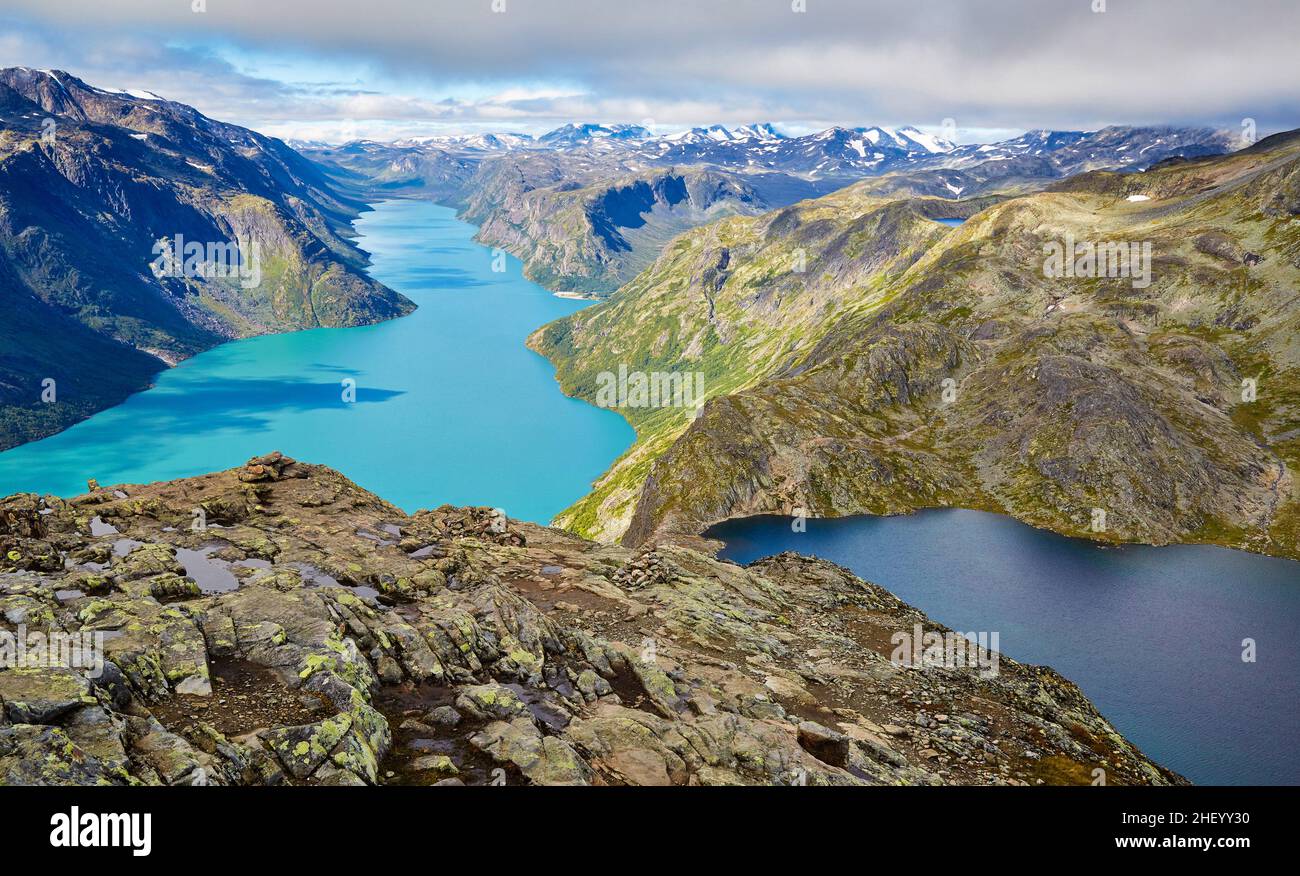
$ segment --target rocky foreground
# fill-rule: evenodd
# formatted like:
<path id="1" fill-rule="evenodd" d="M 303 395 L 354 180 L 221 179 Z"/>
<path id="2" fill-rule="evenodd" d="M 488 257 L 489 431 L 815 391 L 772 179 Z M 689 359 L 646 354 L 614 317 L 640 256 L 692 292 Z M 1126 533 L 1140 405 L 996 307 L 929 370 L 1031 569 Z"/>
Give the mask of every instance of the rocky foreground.
<path id="1" fill-rule="evenodd" d="M 277 453 L 215 475 L 138 487 L 98 488 L 72 500 L 21 494 L 0 501 L 0 632 L 103 631 L 105 664 L 96 678 L 68 666 L 0 668 L 0 784 L 680 784 L 1087 784 L 1101 768 L 1107 784 L 1177 784 L 1186 780 L 1152 762 L 1116 732 L 1074 685 L 1049 669 L 1003 659 L 992 678 L 976 669 L 910 668 L 891 663 L 894 632 L 943 629 L 881 588 L 827 562 L 786 554 L 743 568 L 679 546 L 631 550 L 500 517 L 490 509 L 445 507 L 409 516 L 327 468 L 296 462 Z"/>

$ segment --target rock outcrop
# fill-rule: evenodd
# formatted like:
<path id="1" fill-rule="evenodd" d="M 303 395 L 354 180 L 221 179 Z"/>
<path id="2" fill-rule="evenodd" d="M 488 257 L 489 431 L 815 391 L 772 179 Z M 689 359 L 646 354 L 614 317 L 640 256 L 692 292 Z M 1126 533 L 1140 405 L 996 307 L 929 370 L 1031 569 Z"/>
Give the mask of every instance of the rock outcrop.
<path id="1" fill-rule="evenodd" d="M 501 517 L 489 509 L 443 507 L 407 515 L 337 474 L 275 453 L 221 474 L 145 486 L 97 487 L 71 500 L 20 494 L 0 501 L 0 644 L 33 633 L 102 634 L 102 661 L 12 659 L 0 671 L 0 784 L 806 784 L 1087 783 L 1102 769 L 1110 785 L 1182 783 L 1123 739 L 1074 686 L 1051 670 L 1000 658 L 995 671 L 895 663 L 891 638 L 897 631 L 946 631 L 885 591 L 827 562 L 786 554 L 743 568 L 676 545 L 636 552 Z"/>
<path id="2" fill-rule="evenodd" d="M 661 170 L 592 178 L 579 177 L 533 184 L 524 176 L 539 161 L 535 156 L 513 157 L 488 166 L 466 198 L 465 218 L 480 225 L 477 239 L 486 244 L 501 247 L 523 259 L 527 277 L 550 289 L 605 297 L 650 264 L 663 244 L 684 230 L 732 215 L 757 215 L 772 206 L 740 175 L 719 170 L 695 168 Z"/>

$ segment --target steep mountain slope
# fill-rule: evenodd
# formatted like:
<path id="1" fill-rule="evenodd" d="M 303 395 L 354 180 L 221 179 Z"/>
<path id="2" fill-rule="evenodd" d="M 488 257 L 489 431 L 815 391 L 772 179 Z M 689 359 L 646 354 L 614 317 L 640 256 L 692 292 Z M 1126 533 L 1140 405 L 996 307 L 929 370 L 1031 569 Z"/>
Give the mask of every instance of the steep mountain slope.
<path id="1" fill-rule="evenodd" d="M 695 534 L 714 521 L 756 513 L 897 513 L 932 505 L 962 505 L 1000 511 L 1060 532 L 1116 541 L 1204 541 L 1299 557 L 1300 375 L 1300 134 L 1278 135 L 1232 156 L 1166 162 L 1142 174 L 1088 173 L 1046 191 L 993 203 L 874 198 L 871 179 L 835 195 L 754 219 L 727 220 L 677 238 L 658 262 L 609 301 L 539 330 L 529 342 L 556 362 L 565 391 L 594 399 L 594 375 L 626 363 L 635 369 L 703 371 L 710 400 L 697 417 L 675 408 L 621 410 L 638 429 L 639 442 L 561 522 L 586 534 L 640 541 Z M 1052 253 L 1069 243 L 1126 243 L 1150 246 L 1149 278 L 1088 274 L 1081 250 L 1078 277 L 1047 271 Z M 976 209 L 986 207 L 958 229 L 926 223 L 935 210 Z M 796 274 L 791 254 L 804 250 L 807 270 Z"/>
<path id="2" fill-rule="evenodd" d="M 1087 785 L 1100 766 L 1113 786 L 1186 784 L 1123 738 L 1076 687 L 1054 671 L 978 649 L 886 591 L 824 561 L 786 554 L 742 568 L 691 550 L 634 551 L 495 516 L 490 509 L 443 507 L 409 516 L 332 471 L 274 453 L 227 472 L 160 484 L 102 488 L 69 500 L 25 494 L 0 499 L 0 630 L 12 635 L 21 623 L 78 636 L 102 636 L 103 671 L 93 677 L 60 663 L 0 669 L 0 784 L 300 785 L 459 784 L 615 785 Z M 947 654 L 898 653 L 895 637 L 920 630 L 949 643 Z M 222 527 L 196 533 L 190 526 L 196 506 Z"/>
<path id="3" fill-rule="evenodd" d="M 680 232 L 735 213 L 758 214 L 770 208 L 766 201 L 739 177 L 717 171 L 690 168 L 650 172 L 584 186 L 568 181 L 545 187 L 519 189 L 502 196 L 500 203 L 484 210 L 484 192 L 476 193 L 465 213 L 467 220 L 480 223 L 478 239 L 510 251 L 525 262 L 526 276 L 551 289 L 607 295 L 651 263 L 663 244 Z"/>
<path id="4" fill-rule="evenodd" d="M 17 68 L 0 71 L 0 293 L 7 318 L 0 325 L 0 448 L 51 433 L 146 386 L 156 371 L 230 338 L 310 327 L 360 325 L 408 313 L 411 302 L 364 276 L 365 256 L 348 241 L 349 221 L 363 206 L 339 195 L 315 166 L 276 140 L 206 118 L 189 107 L 159 99 L 100 91 L 61 71 L 44 72 Z M 174 271 L 160 271 L 158 241 L 177 239 L 204 247 L 204 254 Z M 41 401 L 43 380 L 55 380 L 54 402 Z M 234 272 L 217 275 L 223 253 Z M 229 255 L 232 243 L 243 244 L 242 255 Z"/>

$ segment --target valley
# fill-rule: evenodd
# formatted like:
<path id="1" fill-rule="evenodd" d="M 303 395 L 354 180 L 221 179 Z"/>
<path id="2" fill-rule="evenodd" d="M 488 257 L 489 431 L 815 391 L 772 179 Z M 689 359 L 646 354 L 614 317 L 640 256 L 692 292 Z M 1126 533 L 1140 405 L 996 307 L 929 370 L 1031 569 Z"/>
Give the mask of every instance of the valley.
<path id="1" fill-rule="evenodd" d="M 479 242 L 505 249 L 525 262 L 526 276 L 554 290 L 604 299 L 650 264 L 675 234 L 733 215 L 756 215 L 830 193 L 870 177 L 882 195 L 928 195 L 946 198 L 1038 189 L 1065 176 L 1097 168 L 1141 170 L 1171 155 L 1195 156 L 1228 152 L 1240 145 L 1215 129 L 1110 128 L 1095 132 L 1032 132 L 1009 141 L 962 147 L 911 128 L 835 128 L 799 137 L 785 136 L 768 123 L 729 129 L 718 125 L 665 136 L 635 125 L 571 124 L 534 139 L 523 135 L 487 135 L 376 143 L 364 141 L 337 146 L 299 144 L 305 155 L 335 170 L 337 181 L 375 197 L 398 194 L 428 198 L 456 207 L 464 218 L 479 225 Z"/>
<path id="2" fill-rule="evenodd" d="M 1272 665 L 1242 676 L 1241 630 L 1273 643 L 1289 634 L 1300 545 L 1299 134 L 1280 134 L 1248 147 L 1208 126 L 1037 132 L 964 146 L 910 127 L 835 128 L 794 136 L 765 123 L 660 134 L 646 126 L 572 123 L 537 136 L 502 133 L 290 146 L 150 94 L 102 90 L 60 71 L 0 70 L 0 227 L 0 601 L 3 617 L 108 635 L 117 676 L 84 685 L 64 672 L 0 672 L 0 783 L 207 784 L 545 784 L 1089 784 L 1100 768 L 1115 785 L 1292 780 L 1294 682 Z M 1002 631 L 1001 675 L 899 666 L 886 644 L 897 631 L 978 627 Z M 207 247 L 196 270 L 149 271 L 159 238 Z M 1180 633 L 1149 661 L 1123 649 L 1162 622 Z M 223 708 L 236 693 L 265 704 Z"/>
<path id="3" fill-rule="evenodd" d="M 348 472 L 352 478 L 409 511 L 450 502 L 496 506 L 518 518 L 542 524 L 585 493 L 594 477 L 633 441 L 634 433 L 617 415 L 562 396 L 555 388 L 552 368 L 522 343 L 534 326 L 578 310 L 584 303 L 558 298 L 521 277 L 521 264 L 511 258 L 503 272 L 494 272 L 492 252 L 472 241 L 473 227 L 454 219 L 450 209 L 419 201 L 384 201 L 357 221 L 357 241 L 371 255 L 371 276 L 420 306 L 410 316 L 373 325 L 272 334 L 230 342 L 193 357 L 158 376 L 155 386 L 54 436 L 0 453 L 0 495 L 21 492 L 70 496 L 83 491 L 89 477 L 104 483 L 145 483 L 201 475 L 216 465 L 236 465 L 267 445 L 288 447 Z"/>

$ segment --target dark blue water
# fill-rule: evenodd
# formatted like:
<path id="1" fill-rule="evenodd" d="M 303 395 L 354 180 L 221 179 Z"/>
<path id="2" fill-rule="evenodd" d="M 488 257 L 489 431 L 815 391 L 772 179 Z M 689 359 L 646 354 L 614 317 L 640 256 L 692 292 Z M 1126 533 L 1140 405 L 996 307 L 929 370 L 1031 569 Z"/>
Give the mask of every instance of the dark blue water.
<path id="1" fill-rule="evenodd" d="M 952 227 L 956 227 L 965 223 L 966 219 L 954 218 L 940 218 L 932 220 L 938 223 Z"/>
<path id="2" fill-rule="evenodd" d="M 1021 661 L 1049 665 L 1080 686 L 1116 728 L 1155 760 L 1201 784 L 1300 784 L 1300 659 L 1300 563 L 1209 546 L 1102 547 L 1029 527 L 1005 517 L 971 510 L 945 509 L 892 518 L 862 517 L 807 521 L 806 533 L 792 533 L 790 518 L 760 517 L 720 524 L 708 533 L 728 543 L 722 556 L 744 563 L 788 549 L 841 563 L 957 631 L 998 631 L 1002 653 Z M 1257 662 L 1242 662 L 1242 640 L 1256 640 Z"/>

